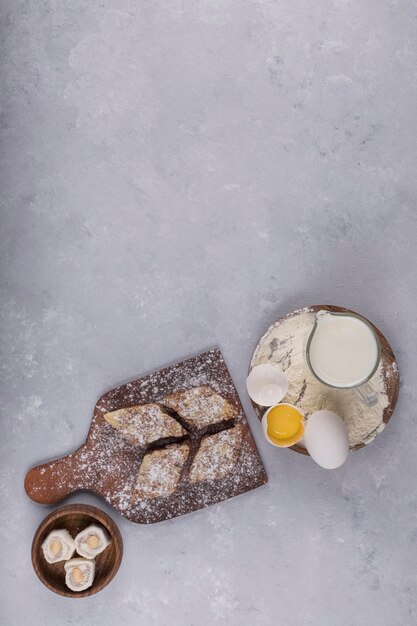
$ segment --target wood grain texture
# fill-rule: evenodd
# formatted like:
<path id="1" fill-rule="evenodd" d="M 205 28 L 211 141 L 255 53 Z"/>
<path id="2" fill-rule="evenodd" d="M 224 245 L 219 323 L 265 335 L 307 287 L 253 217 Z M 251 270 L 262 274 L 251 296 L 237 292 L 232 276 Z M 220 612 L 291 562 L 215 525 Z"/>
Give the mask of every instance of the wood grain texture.
<path id="1" fill-rule="evenodd" d="M 374 329 L 379 339 L 381 350 L 381 361 L 385 369 L 391 368 L 393 364 L 397 365 L 394 353 L 388 341 L 379 329 L 369 320 L 362 315 L 348 308 L 325 304 L 323 305 L 311 305 L 305 309 L 316 313 L 321 310 L 326 310 L 330 312 L 347 313 L 353 313 L 367 320 Z M 385 377 L 385 388 L 388 398 L 388 404 L 384 411 L 383 418 L 383 423 L 388 423 L 395 409 L 399 391 L 399 377 L 398 366 L 395 369 L 396 375 L 389 377 Z M 300 310 L 283 316 L 273 323 L 264 334 L 255 348 L 254 353 L 255 354 L 264 338 L 272 327 L 277 325 L 284 320 L 299 314 Z M 251 400 L 252 405 L 260 421 L 266 409 L 258 405 Z M 293 445 L 289 449 L 304 455 L 309 455 L 308 451 L 304 447 L 297 445 Z M 351 448 L 351 450 L 357 450 L 362 448 L 367 444 L 363 443 L 359 443 Z M 252 369 L 250 365 L 249 372 Z"/>
<path id="2" fill-rule="evenodd" d="M 81 504 L 74 504 L 62 507 L 50 513 L 41 523 L 35 533 L 32 544 L 31 557 L 34 570 L 39 578 L 47 588 L 56 593 L 67 597 L 78 598 L 90 596 L 100 591 L 110 583 L 118 571 L 123 556 L 123 544 L 120 532 L 113 520 L 104 512 L 93 506 Z M 65 583 L 65 576 L 64 561 L 51 564 L 45 560 L 41 546 L 45 539 L 52 530 L 65 529 L 74 537 L 91 524 L 102 526 L 111 539 L 110 545 L 100 554 L 95 559 L 96 571 L 92 586 L 84 591 L 76 592 L 70 590 Z M 72 558 L 76 558 L 76 552 Z"/>
<path id="3" fill-rule="evenodd" d="M 231 377 L 220 351 L 214 349 L 168 367 L 111 390 L 102 396 L 96 405 L 86 441 L 79 449 L 67 456 L 33 468 L 26 474 L 25 489 L 30 498 L 40 503 L 47 504 L 57 502 L 78 489 L 89 490 L 101 496 L 127 519 L 137 523 L 154 523 L 196 510 L 246 492 L 267 483 L 267 476 Z M 152 444 L 147 447 L 133 446 L 108 424 L 104 418 L 104 413 L 130 406 L 155 402 L 163 403 L 163 399 L 168 393 L 208 384 L 235 407 L 236 417 L 227 424 L 221 423 L 200 430 L 188 425 L 186 439 L 190 446 L 190 454 L 178 488 L 172 495 L 134 503 L 132 496 L 134 482 L 146 451 L 160 446 Z M 233 472 L 224 478 L 193 485 L 189 480 L 188 471 L 203 436 L 235 425 L 240 423 L 243 428 L 243 438 L 240 456 Z"/>

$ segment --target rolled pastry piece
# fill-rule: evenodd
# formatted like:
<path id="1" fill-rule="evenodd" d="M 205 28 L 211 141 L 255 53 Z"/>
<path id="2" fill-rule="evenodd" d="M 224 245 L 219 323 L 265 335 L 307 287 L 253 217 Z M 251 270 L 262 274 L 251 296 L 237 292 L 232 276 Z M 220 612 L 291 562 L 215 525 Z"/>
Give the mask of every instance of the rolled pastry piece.
<path id="1" fill-rule="evenodd" d="M 58 529 L 51 531 L 41 545 L 45 559 L 49 563 L 53 563 L 70 559 L 74 553 L 75 549 L 75 544 L 74 540 L 70 534 L 66 529 Z"/>
<path id="2" fill-rule="evenodd" d="M 242 424 L 239 424 L 234 427 L 215 434 L 204 436 L 191 466 L 190 473 L 190 483 L 196 483 L 208 480 L 214 480 L 223 478 L 234 471 L 240 455 L 244 432 Z"/>
<path id="3" fill-rule="evenodd" d="M 66 574 L 65 578 L 65 582 L 68 588 L 75 592 L 84 590 L 88 588 L 93 584 L 95 572 L 95 561 L 82 558 L 75 558 L 66 562 L 64 566 Z"/>
<path id="4" fill-rule="evenodd" d="M 154 498 L 163 497 L 167 497 L 175 492 L 179 483 L 183 467 L 188 457 L 189 451 L 189 446 L 187 442 L 183 444 L 174 444 L 146 453 L 142 461 L 133 490 L 132 497 L 133 502 Z"/>
<path id="5" fill-rule="evenodd" d="M 111 541 L 106 532 L 100 527 L 96 525 L 90 525 L 78 534 L 75 538 L 75 544 L 76 550 L 79 555 L 88 559 L 94 559 L 99 554 L 104 551 Z"/>
<path id="6" fill-rule="evenodd" d="M 104 417 L 108 424 L 122 435 L 131 445 L 144 447 L 162 438 L 181 437 L 187 434 L 185 429 L 172 417 L 165 412 L 158 404 L 151 403 L 143 405 L 137 405 L 106 413 Z"/>
<path id="7" fill-rule="evenodd" d="M 181 390 L 168 395 L 163 399 L 163 403 L 172 410 L 176 411 L 188 426 L 195 429 L 201 429 L 213 424 L 234 419 L 239 415 L 238 409 L 222 396 L 216 392 L 208 385 L 204 385 L 186 390 Z"/>

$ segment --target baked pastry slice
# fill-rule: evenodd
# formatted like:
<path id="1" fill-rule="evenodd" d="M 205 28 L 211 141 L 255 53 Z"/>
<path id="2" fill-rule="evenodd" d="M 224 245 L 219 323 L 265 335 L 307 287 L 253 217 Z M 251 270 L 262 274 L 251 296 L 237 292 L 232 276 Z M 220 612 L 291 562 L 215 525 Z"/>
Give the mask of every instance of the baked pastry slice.
<path id="1" fill-rule="evenodd" d="M 135 446 L 145 446 L 162 438 L 177 437 L 185 436 L 186 432 L 180 424 L 163 410 L 158 404 L 150 403 L 151 404 L 138 405 L 110 412 L 104 415 L 105 420 L 128 441 Z"/>
<path id="2" fill-rule="evenodd" d="M 188 457 L 189 451 L 189 446 L 187 442 L 182 444 L 172 444 L 160 449 L 146 453 L 143 458 L 132 494 L 133 501 L 170 496 L 176 489 L 180 479 L 182 469 Z"/>
<path id="3" fill-rule="evenodd" d="M 208 435 L 202 438 L 201 444 L 191 466 L 189 475 L 191 483 L 197 483 L 202 481 L 219 479 L 224 477 L 233 471 L 239 459 L 242 443 L 244 431 L 243 426 L 239 425 L 212 435 Z"/>
<path id="4" fill-rule="evenodd" d="M 176 411 L 184 420 L 189 425 L 200 429 L 209 425 L 235 418 L 238 414 L 237 408 L 216 392 L 210 386 L 205 385 L 170 394 L 163 399 L 163 404 Z"/>

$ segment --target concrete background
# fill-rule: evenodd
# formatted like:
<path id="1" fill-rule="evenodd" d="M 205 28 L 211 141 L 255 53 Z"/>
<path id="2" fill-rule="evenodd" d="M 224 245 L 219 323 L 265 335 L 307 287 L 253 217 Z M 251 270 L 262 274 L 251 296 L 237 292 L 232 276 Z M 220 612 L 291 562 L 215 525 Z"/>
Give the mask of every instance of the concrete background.
<path id="1" fill-rule="evenodd" d="M 317 0 L 225 0 L 113 1 L 3 0 L 1 47 L 2 336 L 1 532 L 2 549 L 0 621 L 2 625 L 121 624 L 171 625 L 408 626 L 417 623 L 416 520 L 417 508 L 416 365 L 416 260 L 417 6 L 414 0 Z M 265 488 L 207 510 L 151 527 L 135 526 L 112 513 L 123 534 L 126 555 L 114 583 L 95 597 L 76 601 L 55 596 L 40 584 L 30 566 L 30 545 L 35 528 L 49 510 L 31 502 L 22 490 L 25 472 L 33 464 L 67 453 L 84 440 L 96 398 L 118 383 L 213 346 L 220 346 L 236 383 L 271 480 Z M 330 473 L 306 458 L 267 446 L 244 391 L 245 374 L 254 345 L 269 323 L 294 308 L 321 301 L 350 306 L 375 321 L 391 341 L 399 361 L 403 384 L 396 413 L 382 436 L 368 448 L 351 455 L 346 465 Z M 99 499 L 84 493 L 68 500 L 92 503 L 109 510 Z"/>

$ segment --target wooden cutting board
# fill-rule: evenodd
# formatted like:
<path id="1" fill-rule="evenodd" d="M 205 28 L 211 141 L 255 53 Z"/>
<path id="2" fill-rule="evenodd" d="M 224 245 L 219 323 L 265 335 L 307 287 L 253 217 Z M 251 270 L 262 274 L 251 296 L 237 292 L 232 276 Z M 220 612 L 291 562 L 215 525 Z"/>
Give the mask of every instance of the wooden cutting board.
<path id="1" fill-rule="evenodd" d="M 147 524 L 169 519 L 207 506 L 246 492 L 267 483 L 267 477 L 230 374 L 219 350 L 214 349 L 153 373 L 111 390 L 102 396 L 97 402 L 86 441 L 80 448 L 66 456 L 32 468 L 26 475 L 25 488 L 29 497 L 35 501 L 44 504 L 56 503 L 76 491 L 89 490 L 102 497 L 125 517 L 133 522 Z M 190 452 L 178 489 L 171 496 L 150 499 L 134 503 L 131 497 L 133 487 L 146 449 L 132 446 L 106 422 L 103 416 L 107 412 L 135 405 L 161 401 L 168 394 L 179 390 L 192 388 L 207 384 L 237 408 L 235 423 L 242 424 L 244 435 L 239 458 L 232 472 L 223 478 L 192 484 L 187 480 L 187 472 L 199 446 L 203 432 L 190 432 L 186 435 L 190 445 Z M 217 428 L 222 431 L 224 425 Z"/>

